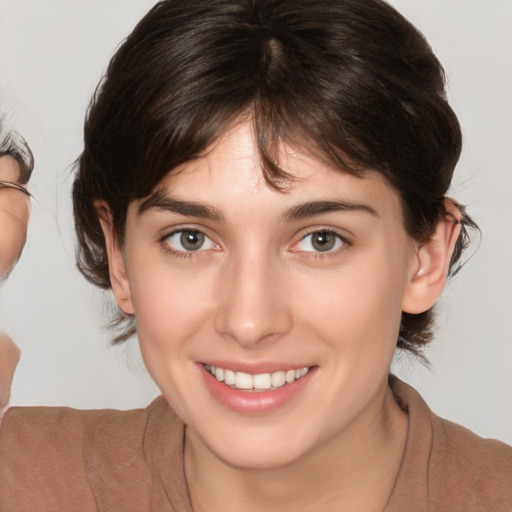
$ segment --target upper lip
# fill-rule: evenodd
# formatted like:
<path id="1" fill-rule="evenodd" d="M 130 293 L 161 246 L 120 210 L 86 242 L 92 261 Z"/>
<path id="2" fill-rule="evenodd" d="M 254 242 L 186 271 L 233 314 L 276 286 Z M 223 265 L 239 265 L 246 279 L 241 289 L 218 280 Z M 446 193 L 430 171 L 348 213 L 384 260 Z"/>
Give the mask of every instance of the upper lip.
<path id="1" fill-rule="evenodd" d="M 251 362 L 215 360 L 206 360 L 201 362 L 202 364 L 230 370 L 237 372 L 237 371 L 255 375 L 257 374 L 272 373 L 279 371 L 283 371 L 294 370 L 313 366 L 312 364 L 270 361 L 264 362 Z"/>

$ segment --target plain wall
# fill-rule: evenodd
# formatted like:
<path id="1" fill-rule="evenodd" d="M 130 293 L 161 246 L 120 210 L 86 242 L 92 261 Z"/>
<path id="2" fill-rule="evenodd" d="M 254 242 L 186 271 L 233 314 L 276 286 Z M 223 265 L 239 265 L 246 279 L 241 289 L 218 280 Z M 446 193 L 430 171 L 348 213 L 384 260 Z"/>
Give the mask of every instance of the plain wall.
<path id="1" fill-rule="evenodd" d="M 12 403 L 18 405 L 65 405 L 81 408 L 132 408 L 146 405 L 158 392 L 143 368 L 135 339 L 120 347 L 111 347 L 106 326 L 109 296 L 87 284 L 75 268 L 72 217 L 70 197 L 71 165 L 81 151 L 83 118 L 88 102 L 113 50 L 154 2 L 149 0 L 0 0 L 0 108 L 12 126 L 26 137 L 36 156 L 36 169 L 30 186 L 34 199 L 28 242 L 20 262 L 0 293 L 0 326 L 13 337 L 23 352 L 13 387 Z M 462 124 L 465 144 L 451 195 L 466 205 L 482 229 L 483 238 L 476 254 L 446 291 L 440 306 L 438 336 L 427 352 L 432 368 L 428 369 L 407 357 L 400 359 L 393 371 L 417 388 L 437 414 L 459 422 L 483 436 L 501 439 L 512 444 L 512 241 L 512 70 L 510 51 L 512 44 L 512 3 L 508 0 L 395 0 L 391 2 L 425 34 L 447 70 L 449 98 Z"/>

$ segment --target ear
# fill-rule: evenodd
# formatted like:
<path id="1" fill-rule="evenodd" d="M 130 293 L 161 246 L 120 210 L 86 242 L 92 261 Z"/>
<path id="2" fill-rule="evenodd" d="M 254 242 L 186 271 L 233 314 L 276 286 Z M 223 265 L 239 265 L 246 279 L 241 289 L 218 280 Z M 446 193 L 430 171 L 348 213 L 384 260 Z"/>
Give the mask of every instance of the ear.
<path id="1" fill-rule="evenodd" d="M 413 270 L 413 274 L 410 278 L 405 291 L 402 306 L 402 311 L 414 314 L 422 313 L 432 307 L 441 295 L 446 284 L 450 262 L 461 228 L 460 222 L 461 218 L 460 212 L 451 199 L 447 198 L 445 202 L 446 214 L 440 218 L 434 236 L 426 242 L 419 245 L 417 249 L 417 265 Z"/>
<path id="2" fill-rule="evenodd" d="M 114 228 L 112 214 L 109 205 L 104 201 L 97 200 L 94 203 L 102 229 L 104 234 L 109 266 L 110 281 L 114 296 L 119 308 L 126 314 L 134 314 L 134 310 L 131 295 L 130 283 L 128 277 L 123 253 L 118 241 Z"/>

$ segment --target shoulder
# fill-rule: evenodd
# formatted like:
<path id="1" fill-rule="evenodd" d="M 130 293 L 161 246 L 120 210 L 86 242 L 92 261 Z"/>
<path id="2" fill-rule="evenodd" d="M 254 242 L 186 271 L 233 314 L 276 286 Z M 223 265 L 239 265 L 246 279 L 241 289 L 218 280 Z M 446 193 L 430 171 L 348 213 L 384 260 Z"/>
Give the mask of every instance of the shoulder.
<path id="1" fill-rule="evenodd" d="M 105 410 L 94 410 L 84 411 L 61 407 L 38 407 L 12 408 L 5 414 L 0 431 L 0 505 L 16 503 L 16 510 L 27 509 L 42 509 L 55 510 L 75 507 L 79 502 L 83 510 L 96 510 L 98 503 L 112 500 L 112 489 L 122 481 L 134 478 L 134 494 L 147 504 L 149 499 L 147 495 L 151 486 L 151 472 L 146 459 L 148 426 L 159 417 L 164 417 L 173 422 L 176 418 L 163 398 L 158 398 L 148 408 L 127 411 Z M 115 503 L 118 509 L 121 504 L 122 496 L 115 496 Z M 26 501 L 22 507 L 20 495 Z M 130 491 L 123 490 L 127 497 Z"/>
<path id="2" fill-rule="evenodd" d="M 395 490 L 397 495 L 411 499 L 411 494 L 423 506 L 413 510 L 462 511 L 492 511 L 499 512 L 512 510 L 512 447 L 496 440 L 482 438 L 465 428 L 435 415 L 415 390 L 397 379 L 392 377 L 391 386 L 399 404 L 409 413 L 409 426 L 405 453 Z"/>
<path id="3" fill-rule="evenodd" d="M 512 447 L 493 439 L 485 439 L 461 426 L 432 414 L 432 429 L 433 435 L 432 458 L 432 466 L 443 468 L 442 474 L 444 479 L 448 474 L 451 481 L 456 481 L 460 493 L 468 503 L 474 503 L 488 510 L 512 510 Z M 503 508 L 506 502 L 508 508 Z"/>
<path id="4" fill-rule="evenodd" d="M 16 407 L 8 410 L 2 422 L 0 433 L 0 452 L 3 461 L 7 461 L 10 455 L 19 455 L 21 449 L 31 458 L 43 454 L 47 457 L 59 457 L 64 454 L 68 460 L 74 457 L 85 463 L 84 455 L 85 443 L 92 441 L 97 445 L 108 444 L 112 451 L 122 451 L 128 440 L 132 441 L 143 433 L 151 405 L 148 409 L 142 409 L 126 411 L 110 410 L 80 410 L 64 407 Z"/>

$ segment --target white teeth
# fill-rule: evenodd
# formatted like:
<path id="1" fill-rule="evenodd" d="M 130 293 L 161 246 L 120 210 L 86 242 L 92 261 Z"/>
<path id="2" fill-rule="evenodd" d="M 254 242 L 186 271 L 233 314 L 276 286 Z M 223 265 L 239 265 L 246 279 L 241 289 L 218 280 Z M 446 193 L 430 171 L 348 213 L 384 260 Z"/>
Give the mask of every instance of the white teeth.
<path id="1" fill-rule="evenodd" d="M 271 378 L 271 383 L 272 387 L 279 387 L 283 386 L 286 382 L 286 373 L 283 371 L 280 371 L 272 373 Z"/>
<path id="2" fill-rule="evenodd" d="M 253 387 L 256 389 L 269 389 L 272 385 L 272 377 L 270 373 L 265 373 L 267 374 L 258 374 L 253 376 Z"/>
<path id="3" fill-rule="evenodd" d="M 236 372 L 235 379 L 235 387 L 239 389 L 251 389 L 254 387 L 253 384 L 253 379 L 252 375 L 242 372 Z"/>
<path id="4" fill-rule="evenodd" d="M 236 376 L 234 371 L 225 369 L 227 370 L 224 371 L 224 380 L 227 385 L 234 385 L 236 381 Z"/>
<path id="5" fill-rule="evenodd" d="M 256 374 L 254 375 L 243 372 L 235 372 L 231 370 L 209 365 L 205 365 L 205 369 L 215 377 L 219 381 L 242 390 L 264 390 L 275 389 L 291 383 L 304 376 L 309 372 L 310 367 L 305 367 L 294 370 L 282 371 L 278 371 L 271 373 Z"/>
<path id="6" fill-rule="evenodd" d="M 224 370 L 221 368 L 217 367 L 215 370 L 215 376 L 217 380 L 221 382 L 224 381 Z"/>

